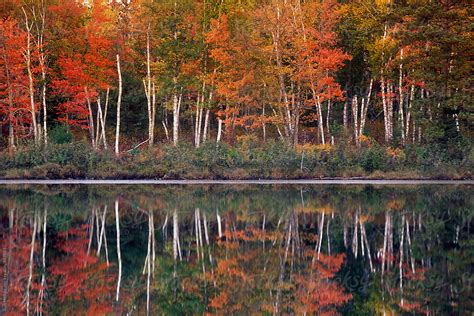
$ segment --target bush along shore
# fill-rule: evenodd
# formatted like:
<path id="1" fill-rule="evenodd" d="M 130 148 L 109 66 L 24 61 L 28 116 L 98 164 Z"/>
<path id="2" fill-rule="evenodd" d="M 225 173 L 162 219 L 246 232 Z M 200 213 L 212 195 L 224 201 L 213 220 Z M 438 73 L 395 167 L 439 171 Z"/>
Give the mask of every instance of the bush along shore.
<path id="1" fill-rule="evenodd" d="M 306 179 L 339 178 L 398 179 L 472 179 L 474 153 L 470 146 L 417 146 L 409 145 L 403 148 L 384 147 L 369 139 L 362 141 L 360 146 L 339 145 L 335 146 L 306 144 L 293 147 L 280 142 L 271 141 L 261 145 L 252 138 L 242 138 L 233 146 L 223 143 L 207 142 L 196 148 L 191 143 L 181 143 L 176 146 L 169 144 L 161 144 L 152 148 L 135 149 L 117 156 L 111 151 L 95 151 L 90 145 L 81 142 L 57 144 L 51 144 L 46 147 L 26 146 L 13 153 L 4 152 L 0 154 L 0 178 L 5 179 Z"/>

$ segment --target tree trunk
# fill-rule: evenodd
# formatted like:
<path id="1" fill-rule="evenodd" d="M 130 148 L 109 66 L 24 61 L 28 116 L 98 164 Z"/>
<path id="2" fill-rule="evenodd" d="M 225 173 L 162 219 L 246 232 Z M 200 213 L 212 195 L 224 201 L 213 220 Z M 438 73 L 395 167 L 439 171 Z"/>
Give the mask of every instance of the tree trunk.
<path id="1" fill-rule="evenodd" d="M 344 101 L 343 118 L 343 126 L 345 131 L 347 131 L 348 127 L 348 102 L 347 99 L 345 103 Z"/>
<path id="2" fill-rule="evenodd" d="M 173 214 L 173 255 L 175 262 L 179 258 L 180 261 L 182 259 L 181 254 L 180 244 L 179 237 L 179 226 L 177 210 L 178 209 L 174 209 Z"/>
<path id="3" fill-rule="evenodd" d="M 93 114 L 87 86 L 84 89 L 86 96 L 86 102 L 88 110 L 89 118 L 89 130 L 91 139 L 92 147 L 97 150 L 97 146 L 94 133 L 95 131 Z"/>
<path id="4" fill-rule="evenodd" d="M 328 107 L 326 119 L 327 135 L 329 143 L 331 140 L 330 122 L 331 104 L 331 100 L 328 100 Z"/>
<path id="5" fill-rule="evenodd" d="M 223 120 L 222 119 L 218 117 L 218 126 L 217 137 L 216 142 L 219 143 L 221 141 L 222 131 Z"/>
<path id="6" fill-rule="evenodd" d="M 324 124 L 322 112 L 322 106 L 319 100 L 319 94 L 317 97 L 318 119 L 318 123 L 320 134 L 321 139 L 321 143 L 324 145 L 325 143 L 324 128 L 323 126 Z M 314 99 L 315 90 L 313 84 L 312 87 L 313 97 Z"/>
<path id="7" fill-rule="evenodd" d="M 202 142 L 206 142 L 208 133 L 209 125 L 209 121 L 210 111 L 208 107 L 206 110 L 206 111 L 204 123 L 203 137 Z"/>
<path id="8" fill-rule="evenodd" d="M 119 54 L 116 55 L 117 65 L 118 79 L 119 87 L 118 91 L 117 112 L 116 130 L 115 141 L 115 154 L 118 155 L 119 153 L 119 148 L 120 128 L 120 110 L 121 106 L 122 90 L 122 79 L 120 63 L 120 59 Z M 118 299 L 118 295 L 117 293 L 117 297 Z"/>
<path id="9" fill-rule="evenodd" d="M 36 108 L 34 100 L 34 92 L 33 75 L 31 67 L 31 32 L 32 24 L 29 23 L 29 19 L 23 6 L 22 8 L 25 18 L 25 22 L 27 33 L 27 39 L 25 57 L 26 64 L 27 68 L 28 78 L 28 84 L 30 104 L 31 110 L 30 109 L 34 136 L 35 145 L 39 143 L 39 137 L 37 121 L 36 112 Z"/>
<path id="10" fill-rule="evenodd" d="M 34 219 L 32 235 L 30 250 L 29 261 L 29 271 L 27 284 L 26 293 L 26 314 L 30 316 L 30 292 L 32 281 L 33 276 L 34 254 L 36 236 L 37 226 L 37 215 L 35 211 L 34 215 Z"/>
<path id="11" fill-rule="evenodd" d="M 106 92 L 106 96 L 104 110 L 102 118 L 102 123 L 103 127 L 102 132 L 99 138 L 98 142 L 100 142 L 102 140 L 104 144 L 104 148 L 107 149 L 108 145 L 107 146 L 106 133 L 106 127 L 107 117 L 109 98 L 109 94 L 110 88 L 107 88 Z"/>
<path id="12" fill-rule="evenodd" d="M 352 100 L 352 112 L 353 116 L 354 132 L 354 139 L 357 146 L 359 146 L 360 142 L 359 141 L 359 135 L 358 122 L 359 118 L 358 111 L 358 104 L 357 95 L 355 95 Z"/>
<path id="13" fill-rule="evenodd" d="M 98 148 L 101 138 L 103 141 L 104 149 L 107 149 L 107 144 L 105 134 L 105 121 L 103 116 L 101 103 L 100 98 L 100 96 L 97 100 L 98 112 L 98 123 L 96 136 L 97 146 Z M 100 135 L 99 132 L 99 125 L 100 127 Z"/>
<path id="14" fill-rule="evenodd" d="M 144 87 L 147 100 L 148 122 L 148 143 L 150 147 L 153 145 L 153 124 L 154 118 L 153 113 L 152 96 L 151 67 L 150 62 L 151 64 L 150 57 L 150 23 L 147 28 L 146 37 L 146 69 L 147 67 L 146 83 L 144 79 L 143 81 Z"/>
<path id="15" fill-rule="evenodd" d="M 364 135 L 364 130 L 367 117 L 367 114 L 370 102 L 371 95 L 372 91 L 373 83 L 373 78 L 371 78 L 367 95 L 366 101 L 362 111 L 361 112 L 359 136 L 362 135 Z"/>
<path id="16" fill-rule="evenodd" d="M 413 84 L 411 85 L 409 103 L 407 109 L 406 119 L 405 134 L 408 140 L 409 135 L 410 129 L 409 130 L 411 119 L 411 110 L 412 104 L 414 100 L 414 95 L 415 89 Z M 415 141 L 414 136 L 415 138 L 415 122 L 413 122 L 413 136 L 412 143 L 416 142 Z"/>
<path id="17" fill-rule="evenodd" d="M 393 108 L 394 94 L 394 85 L 389 82 L 387 83 L 389 96 L 388 99 L 388 115 L 389 119 L 388 123 L 389 133 L 389 140 L 392 141 L 393 139 L 393 124 L 394 126 L 393 117 L 393 112 L 394 106 Z"/>
<path id="18" fill-rule="evenodd" d="M 406 139 L 405 130 L 405 126 L 404 105 L 403 98 L 404 100 L 403 91 L 403 49 L 401 49 L 400 52 L 399 76 L 399 118 L 401 133 L 402 143 L 405 144 Z"/>
<path id="19" fill-rule="evenodd" d="M 119 207 L 119 202 L 116 198 L 115 203 L 115 209 L 116 229 L 117 250 L 118 262 L 118 277 L 116 293 L 116 300 L 118 303 L 120 293 L 120 289 L 122 273 L 121 249 L 120 244 L 120 228 Z"/>
<path id="20" fill-rule="evenodd" d="M 277 23 L 275 31 L 272 34 L 273 43 L 275 55 L 275 59 L 277 64 L 278 70 L 278 78 L 280 97 L 280 101 L 282 101 L 285 109 L 285 114 L 283 115 L 285 131 L 285 136 L 288 137 L 292 134 L 293 129 L 291 121 L 291 115 L 290 111 L 288 98 L 285 86 L 285 79 L 282 71 L 283 67 L 280 48 L 280 8 L 278 3 L 275 8 L 276 12 Z"/>
<path id="21" fill-rule="evenodd" d="M 178 139 L 179 135 L 178 136 L 179 128 L 179 108 L 181 97 L 181 95 L 178 100 L 178 97 L 177 92 L 174 92 L 173 97 L 173 143 L 175 147 L 178 143 Z"/>
<path id="22" fill-rule="evenodd" d="M 154 144 L 154 131 L 155 127 L 156 109 L 156 94 L 155 83 L 153 79 L 152 86 L 152 111 L 151 126 L 150 137 L 150 141 L 149 145 L 152 146 L 150 145 Z"/>
<path id="23" fill-rule="evenodd" d="M 196 103 L 196 108 L 194 126 L 194 143 L 196 148 L 199 147 L 200 126 L 200 107 L 201 97 L 199 91 L 198 93 Z"/>
<path id="24" fill-rule="evenodd" d="M 15 151 L 16 148 L 15 143 L 14 131 L 13 118 L 14 108 L 13 97 L 12 82 L 11 84 L 10 70 L 6 52 L 7 48 L 5 47 L 5 43 L 2 43 L 3 49 L 2 58 L 3 58 L 6 77 L 6 82 L 8 94 L 8 120 L 9 124 L 8 141 L 9 152 Z"/>
<path id="25" fill-rule="evenodd" d="M 384 122 L 385 138 L 385 142 L 388 143 L 389 142 L 388 119 L 388 115 L 387 104 L 385 86 L 385 80 L 382 71 L 381 80 L 381 89 L 382 101 L 384 117 Z"/>

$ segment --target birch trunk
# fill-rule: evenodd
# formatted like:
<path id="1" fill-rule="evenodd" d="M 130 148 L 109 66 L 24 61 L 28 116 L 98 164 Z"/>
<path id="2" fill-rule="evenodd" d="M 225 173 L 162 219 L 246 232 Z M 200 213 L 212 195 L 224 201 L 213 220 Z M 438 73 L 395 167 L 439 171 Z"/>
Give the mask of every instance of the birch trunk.
<path id="1" fill-rule="evenodd" d="M 44 45 L 44 37 L 45 23 L 46 7 L 42 1 L 41 4 L 41 9 L 39 13 L 39 19 L 37 19 L 35 11 L 33 9 L 33 15 L 36 21 L 40 20 L 41 24 L 36 22 L 37 36 L 37 45 L 36 45 L 39 63 L 41 71 L 42 86 L 41 89 L 41 99 L 43 111 L 43 136 L 44 144 L 47 145 L 48 143 L 47 120 L 47 115 L 46 92 L 47 87 L 46 84 L 46 55 L 43 47 Z"/>
<path id="2" fill-rule="evenodd" d="M 155 101 L 154 84 L 152 89 L 151 67 L 150 52 L 150 23 L 147 28 L 146 37 L 147 42 L 146 47 L 146 69 L 147 67 L 146 83 L 144 79 L 143 81 L 144 87 L 147 100 L 148 126 L 148 143 L 150 147 L 153 145 L 154 139 L 154 123 L 155 115 L 154 117 L 155 112 L 154 107 L 155 107 L 154 102 Z"/>
<path id="3" fill-rule="evenodd" d="M 275 59 L 277 64 L 278 70 L 278 77 L 280 97 L 280 101 L 283 101 L 285 111 L 283 116 L 285 124 L 285 133 L 287 138 L 292 134 L 292 130 L 291 117 L 288 98 L 285 86 L 285 80 L 284 76 L 282 72 L 283 67 L 280 48 L 280 23 L 281 16 L 278 2 L 275 8 L 276 12 L 276 19 L 277 17 L 276 27 L 274 32 L 272 32 L 273 46 L 275 55 Z"/>
<path id="4" fill-rule="evenodd" d="M 119 153 L 119 148 L 120 128 L 120 112 L 121 108 L 122 88 L 122 79 L 120 63 L 120 59 L 119 54 L 116 55 L 117 65 L 118 80 L 119 86 L 118 92 L 117 109 L 116 127 L 115 144 L 115 154 L 118 155 Z"/>
<path id="5" fill-rule="evenodd" d="M 405 231 L 404 227 L 405 219 L 405 215 L 402 215 L 401 231 L 400 232 L 401 235 L 400 240 L 400 247 L 399 254 L 400 258 L 399 263 L 399 285 L 401 296 L 401 304 L 403 307 L 403 270 L 404 242 L 404 231 Z"/>
<path id="6" fill-rule="evenodd" d="M 348 103 L 347 99 L 345 103 L 344 101 L 343 116 L 343 124 L 344 130 L 346 130 L 347 132 L 348 126 Z"/>
<path id="7" fill-rule="evenodd" d="M 319 95 L 317 97 L 318 119 L 318 125 L 320 133 L 321 141 L 321 142 L 324 146 L 325 142 L 324 129 L 323 124 L 322 105 L 321 106 Z M 316 93 L 313 84 L 312 86 L 313 98 L 315 93 Z"/>
<path id="8" fill-rule="evenodd" d="M 84 89 L 86 96 L 86 102 L 88 110 L 89 118 L 89 130 L 91 139 L 92 147 L 97 150 L 97 146 L 94 131 L 95 131 L 93 114 L 92 110 L 91 103 L 89 96 L 88 89 L 87 87 L 84 87 Z"/>
<path id="9" fill-rule="evenodd" d="M 352 100 L 352 112 L 353 116 L 354 132 L 354 138 L 355 142 L 359 147 L 359 138 L 358 131 L 359 133 L 358 125 L 358 121 L 359 117 L 358 112 L 358 100 L 356 95 L 355 95 Z"/>
<path id="10" fill-rule="evenodd" d="M 173 143 L 175 147 L 178 143 L 178 137 L 179 137 L 178 133 L 179 129 L 179 101 L 177 93 L 175 92 L 173 95 Z"/>
<path id="11" fill-rule="evenodd" d="M 331 106 L 331 100 L 328 100 L 328 107 L 326 119 L 326 124 L 327 132 L 328 142 L 332 141 L 331 140 L 330 120 Z"/>
<path id="12" fill-rule="evenodd" d="M 218 118 L 218 128 L 216 141 L 218 144 L 221 140 L 222 134 L 222 130 L 223 120 L 220 118 Z"/>
<path id="13" fill-rule="evenodd" d="M 152 113 L 151 126 L 150 137 L 150 141 L 149 145 L 152 146 L 150 145 L 154 144 L 154 131 L 155 127 L 156 109 L 156 92 L 154 79 L 153 78 L 152 87 Z"/>
<path id="14" fill-rule="evenodd" d="M 402 142 L 404 145 L 406 140 L 405 129 L 405 122 L 404 109 L 404 105 L 403 98 L 404 100 L 403 89 L 403 49 L 401 49 L 400 52 L 399 76 L 399 116 L 400 126 L 401 132 Z"/>
<path id="15" fill-rule="evenodd" d="M 394 85 L 389 82 L 387 84 L 389 96 L 388 99 L 388 118 L 389 118 L 388 122 L 389 138 L 390 141 L 393 140 L 393 113 L 394 89 Z"/>
<path id="16" fill-rule="evenodd" d="M 151 268 L 150 260 L 151 256 L 152 231 L 151 220 L 150 216 L 149 214 L 148 237 L 147 255 L 146 259 L 147 277 L 147 292 L 146 297 L 147 295 L 146 304 L 146 315 L 149 315 L 150 301 L 150 296 Z"/>
<path id="17" fill-rule="evenodd" d="M 201 100 L 199 92 L 198 94 L 196 104 L 196 108 L 194 126 L 194 143 L 196 148 L 199 147 L 199 136 L 200 132 L 199 128 L 200 112 L 200 102 Z"/>
<path id="18" fill-rule="evenodd" d="M 179 258 L 180 262 L 182 259 L 179 237 L 179 223 L 178 218 L 177 209 L 174 209 L 173 214 L 173 255 L 175 262 Z"/>
<path id="19" fill-rule="evenodd" d="M 28 78 L 28 84 L 30 105 L 31 109 L 30 110 L 33 127 L 34 138 L 35 144 L 39 144 L 39 137 L 37 119 L 36 112 L 36 108 L 34 100 L 34 92 L 33 75 L 31 67 L 31 32 L 32 26 L 29 22 L 28 16 L 23 6 L 22 8 L 25 18 L 25 23 L 27 34 L 26 50 L 24 54 L 27 68 Z"/>
<path id="20" fill-rule="evenodd" d="M 385 142 L 388 143 L 390 139 L 389 140 L 388 117 L 387 102 L 386 98 L 385 81 L 383 74 L 383 72 L 382 71 L 381 80 L 381 89 L 382 101 L 384 117 L 384 122 L 385 138 Z"/>
<path id="21" fill-rule="evenodd" d="M 36 237 L 37 225 L 37 215 L 35 212 L 34 217 L 34 219 L 32 236 L 30 249 L 29 262 L 29 266 L 28 270 L 29 270 L 27 285 L 26 292 L 26 309 L 27 315 L 30 315 L 30 290 L 32 282 L 33 274 L 33 269 L 34 261 L 33 263 L 34 255 L 34 249 Z"/>
<path id="22" fill-rule="evenodd" d="M 119 204 L 118 200 L 115 200 L 115 209 L 116 229 L 117 250 L 118 262 L 118 277 L 116 293 L 116 300 L 118 303 L 120 293 L 120 289 L 122 273 L 122 262 L 121 257 L 120 236 L 120 227 L 119 208 Z"/>
<path id="23" fill-rule="evenodd" d="M 373 78 L 371 78 L 369 86 L 369 88 L 366 100 L 365 105 L 362 111 L 361 112 L 360 126 L 359 135 L 364 135 L 364 131 L 366 122 L 368 109 L 369 107 L 372 90 L 373 84 Z"/>
<path id="24" fill-rule="evenodd" d="M 44 210 L 43 225 L 43 233 L 42 254 L 42 260 L 41 258 L 42 266 L 42 274 L 40 288 L 38 296 L 39 297 L 38 302 L 37 308 L 39 311 L 39 315 L 43 315 L 43 305 L 45 292 L 46 282 L 46 246 L 47 240 L 46 242 L 47 230 L 47 209 L 46 206 Z"/>
<path id="25" fill-rule="evenodd" d="M 8 139 L 8 143 L 9 151 L 12 152 L 16 150 L 15 141 L 14 129 L 13 122 L 13 114 L 14 110 L 13 101 L 13 92 L 10 74 L 10 69 L 7 57 L 7 49 L 4 42 L 2 44 L 2 58 L 4 62 L 5 73 L 7 89 L 8 93 L 8 120 L 9 124 Z"/>
<path id="26" fill-rule="evenodd" d="M 206 109 L 206 112 L 204 122 L 204 128 L 203 132 L 202 141 L 203 143 L 207 141 L 208 130 L 209 128 L 209 124 L 210 110 L 208 109 Z"/>
<path id="27" fill-rule="evenodd" d="M 97 145 L 97 147 L 101 139 L 102 140 L 103 140 L 104 149 L 107 149 L 107 144 L 105 134 L 105 122 L 104 117 L 102 111 L 101 101 L 100 96 L 97 100 L 98 110 L 98 123 L 96 137 Z M 100 135 L 99 132 L 99 125 L 100 127 Z"/>
<path id="28" fill-rule="evenodd" d="M 405 134 L 408 140 L 409 135 L 410 129 L 409 130 L 411 119 L 411 112 L 412 104 L 414 100 L 414 97 L 415 89 L 413 84 L 411 85 L 409 103 L 407 109 L 406 119 Z M 412 143 L 416 142 L 415 141 L 414 136 L 415 138 L 415 122 L 413 122 L 413 136 Z"/>

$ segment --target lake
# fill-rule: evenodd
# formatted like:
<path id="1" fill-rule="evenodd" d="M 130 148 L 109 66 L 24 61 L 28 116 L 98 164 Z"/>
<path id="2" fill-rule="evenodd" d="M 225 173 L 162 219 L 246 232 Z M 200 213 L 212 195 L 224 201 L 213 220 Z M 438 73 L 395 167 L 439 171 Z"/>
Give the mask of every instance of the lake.
<path id="1" fill-rule="evenodd" d="M 474 243 L 472 223 L 474 212 L 472 183 L 404 184 L 386 182 L 341 184 L 289 183 L 211 183 L 186 185 L 182 184 L 124 184 L 0 184 L 1 244 L 1 303 L 0 313 L 72 315 L 128 314 L 132 315 L 229 314 L 344 314 L 349 315 L 390 314 L 471 315 L 474 311 L 473 271 Z"/>

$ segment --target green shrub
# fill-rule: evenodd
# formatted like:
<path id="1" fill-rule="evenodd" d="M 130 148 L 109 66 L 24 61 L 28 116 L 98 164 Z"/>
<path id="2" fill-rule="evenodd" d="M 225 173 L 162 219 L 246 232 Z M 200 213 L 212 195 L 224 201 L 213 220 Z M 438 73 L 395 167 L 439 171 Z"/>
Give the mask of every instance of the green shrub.
<path id="1" fill-rule="evenodd" d="M 384 148 L 378 145 L 374 145 L 367 149 L 364 153 L 361 160 L 361 164 L 365 171 L 370 172 L 377 170 L 385 171 L 387 166 L 387 159 L 386 154 Z"/>
<path id="2" fill-rule="evenodd" d="M 66 125 L 57 125 L 48 132 L 48 138 L 50 143 L 57 144 L 62 144 L 71 143 L 72 141 L 72 135 L 68 126 Z"/>

